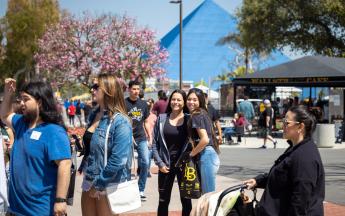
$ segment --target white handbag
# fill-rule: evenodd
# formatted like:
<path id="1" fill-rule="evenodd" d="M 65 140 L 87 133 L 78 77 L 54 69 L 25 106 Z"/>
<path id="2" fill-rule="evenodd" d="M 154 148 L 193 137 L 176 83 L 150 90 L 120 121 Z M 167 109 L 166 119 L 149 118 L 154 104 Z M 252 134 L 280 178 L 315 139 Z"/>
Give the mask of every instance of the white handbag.
<path id="1" fill-rule="evenodd" d="M 110 186 L 106 187 L 107 199 L 111 210 L 113 214 L 118 214 L 130 211 L 141 207 L 141 202 L 138 184 L 137 176 L 136 174 L 134 180 L 127 181 L 117 184 L 111 184 Z M 118 114 L 118 112 L 111 120 L 106 132 L 105 142 L 104 167 L 105 167 L 107 163 L 107 159 L 108 141 L 110 128 L 114 120 Z M 132 144 L 132 160 L 135 165 L 134 154 L 134 149 Z"/>

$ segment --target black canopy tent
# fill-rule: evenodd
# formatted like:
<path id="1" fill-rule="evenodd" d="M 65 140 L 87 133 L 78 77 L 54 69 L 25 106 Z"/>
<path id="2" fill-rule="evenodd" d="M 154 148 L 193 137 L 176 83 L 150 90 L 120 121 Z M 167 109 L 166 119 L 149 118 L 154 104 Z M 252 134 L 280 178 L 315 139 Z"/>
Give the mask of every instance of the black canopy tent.
<path id="1" fill-rule="evenodd" d="M 234 107 L 236 111 L 236 86 L 285 86 L 308 87 L 332 87 L 345 87 L 345 58 L 328 57 L 320 56 L 308 56 L 269 68 L 253 73 L 241 78 L 236 78 L 233 80 L 234 92 Z"/>

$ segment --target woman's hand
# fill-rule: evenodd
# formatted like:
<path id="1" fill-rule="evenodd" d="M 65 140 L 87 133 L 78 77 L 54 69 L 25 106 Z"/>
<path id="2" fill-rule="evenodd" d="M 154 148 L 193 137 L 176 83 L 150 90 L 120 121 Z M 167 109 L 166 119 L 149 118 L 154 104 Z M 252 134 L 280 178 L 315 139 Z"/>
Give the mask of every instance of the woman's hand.
<path id="1" fill-rule="evenodd" d="M 251 179 L 244 181 L 243 184 L 247 185 L 247 188 L 250 189 L 254 189 L 255 188 L 257 184 L 255 179 Z"/>
<path id="2" fill-rule="evenodd" d="M 169 168 L 166 166 L 162 166 L 164 167 L 159 168 L 160 172 L 165 173 L 169 173 Z"/>
<path id="3" fill-rule="evenodd" d="M 198 153 L 195 152 L 194 149 L 190 152 L 189 156 L 192 157 L 196 156 Z"/>

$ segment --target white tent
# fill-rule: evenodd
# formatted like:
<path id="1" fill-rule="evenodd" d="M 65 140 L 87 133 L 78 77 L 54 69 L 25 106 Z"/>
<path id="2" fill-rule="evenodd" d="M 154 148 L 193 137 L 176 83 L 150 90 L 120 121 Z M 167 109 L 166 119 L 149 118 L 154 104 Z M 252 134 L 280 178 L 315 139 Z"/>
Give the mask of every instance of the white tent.
<path id="1" fill-rule="evenodd" d="M 292 96 L 292 94 L 300 94 L 302 93 L 302 89 L 294 87 L 288 87 L 282 86 L 280 87 L 276 87 L 276 97 L 278 97 L 282 99 L 288 98 Z"/>
<path id="2" fill-rule="evenodd" d="M 202 85 L 199 85 L 194 87 L 197 88 L 201 90 L 205 93 L 207 93 L 209 98 L 212 99 L 219 99 L 219 93 L 216 91 L 210 89 L 206 86 Z"/>

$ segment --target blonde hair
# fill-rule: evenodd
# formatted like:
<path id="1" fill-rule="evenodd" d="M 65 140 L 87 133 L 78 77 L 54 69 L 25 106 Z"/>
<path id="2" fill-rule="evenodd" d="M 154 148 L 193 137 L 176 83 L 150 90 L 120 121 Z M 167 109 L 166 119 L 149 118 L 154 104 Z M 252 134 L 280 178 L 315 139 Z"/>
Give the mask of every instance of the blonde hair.
<path id="1" fill-rule="evenodd" d="M 109 112 L 109 116 L 110 118 L 117 112 L 122 114 L 128 117 L 128 116 L 125 105 L 124 96 L 121 84 L 117 81 L 117 79 L 114 75 L 102 73 L 98 75 L 98 84 L 104 93 L 104 108 Z"/>

